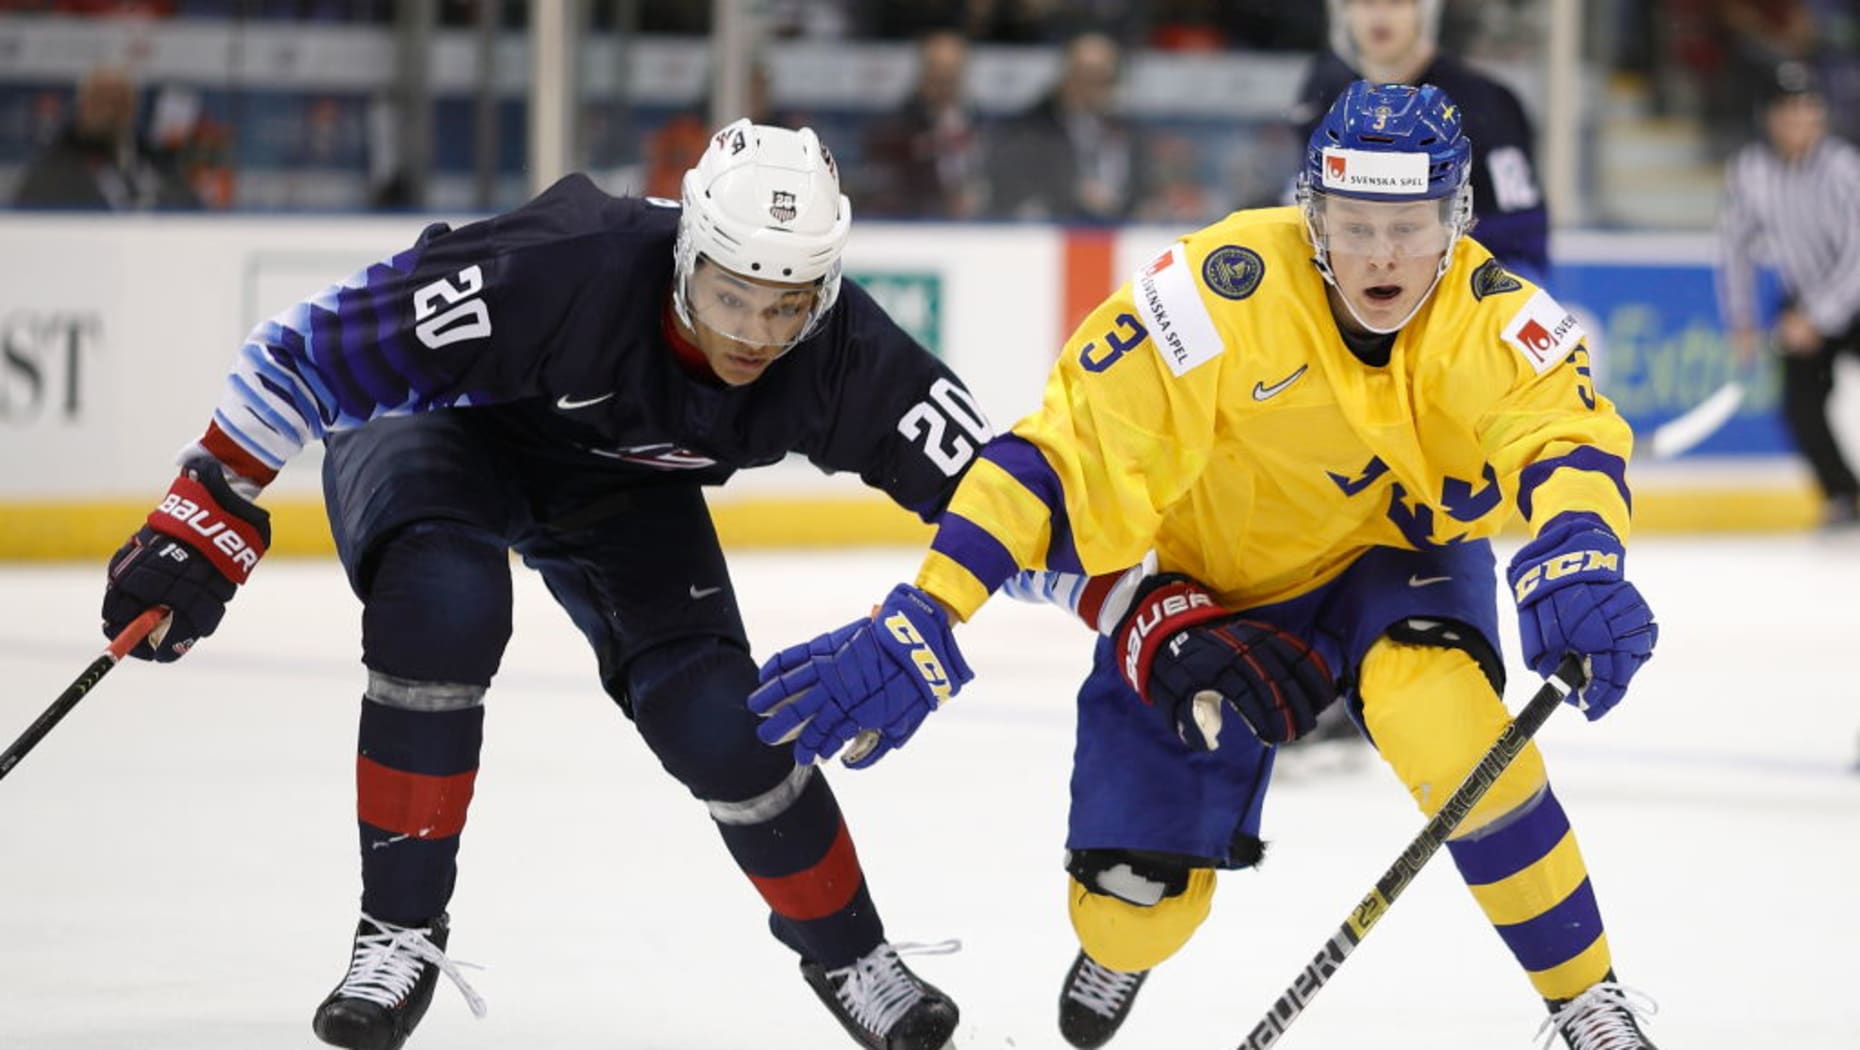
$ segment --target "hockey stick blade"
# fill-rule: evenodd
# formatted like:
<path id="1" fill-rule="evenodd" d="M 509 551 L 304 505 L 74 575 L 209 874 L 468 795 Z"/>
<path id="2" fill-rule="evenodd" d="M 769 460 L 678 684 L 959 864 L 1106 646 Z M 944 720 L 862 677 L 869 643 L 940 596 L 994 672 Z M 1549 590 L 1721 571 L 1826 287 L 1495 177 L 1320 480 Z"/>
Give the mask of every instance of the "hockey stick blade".
<path id="1" fill-rule="evenodd" d="M 1581 660 L 1573 654 L 1566 656 L 1557 669 L 1514 718 L 1454 792 L 1286 990 L 1278 998 L 1238 1050 L 1262 1050 L 1274 1045 L 1380 919 L 1446 839 L 1517 757 L 1554 710 L 1572 692 L 1581 688 L 1587 677 Z"/>
<path id="2" fill-rule="evenodd" d="M 870 753 L 880 743 L 881 735 L 877 729 L 865 729 L 855 736 L 842 755 L 842 762 L 846 764 L 856 763 Z M 777 745 L 793 743 L 812 720 L 808 718 L 801 721 L 773 743 Z M 761 715 L 766 718 L 796 702 L 813 687 L 788 697 Z"/>
<path id="3" fill-rule="evenodd" d="M 1648 438 L 1648 454 L 1655 459 L 1670 459 L 1685 453 L 1710 437 L 1720 429 L 1736 414 L 1745 396 L 1745 387 L 1739 380 L 1729 380 L 1691 409 L 1655 428 Z"/>
<path id="4" fill-rule="evenodd" d="M 128 625 L 85 670 L 26 730 L 16 741 L 0 754 L 0 778 L 4 778 L 76 705 L 120 660 L 164 623 L 168 615 L 167 608 L 155 607 L 144 612 Z"/>

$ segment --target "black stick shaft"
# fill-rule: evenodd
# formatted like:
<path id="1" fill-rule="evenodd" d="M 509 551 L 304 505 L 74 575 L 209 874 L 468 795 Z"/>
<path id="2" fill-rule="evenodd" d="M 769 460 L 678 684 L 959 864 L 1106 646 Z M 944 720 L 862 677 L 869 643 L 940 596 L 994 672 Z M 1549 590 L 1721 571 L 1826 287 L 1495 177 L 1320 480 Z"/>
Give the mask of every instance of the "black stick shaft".
<path id="1" fill-rule="evenodd" d="M 1265 1050 L 1276 1043 L 1454 830 L 1516 758 L 1567 694 L 1580 687 L 1586 677 L 1578 658 L 1570 654 L 1518 714 L 1455 791 L 1286 990 L 1278 998 L 1239 1050 Z"/>
<path id="2" fill-rule="evenodd" d="M 126 654 L 143 640 L 166 616 L 167 609 L 155 608 L 145 612 L 129 625 L 41 715 L 34 721 L 16 741 L 0 754 L 0 778 L 4 778 L 78 703 Z"/>

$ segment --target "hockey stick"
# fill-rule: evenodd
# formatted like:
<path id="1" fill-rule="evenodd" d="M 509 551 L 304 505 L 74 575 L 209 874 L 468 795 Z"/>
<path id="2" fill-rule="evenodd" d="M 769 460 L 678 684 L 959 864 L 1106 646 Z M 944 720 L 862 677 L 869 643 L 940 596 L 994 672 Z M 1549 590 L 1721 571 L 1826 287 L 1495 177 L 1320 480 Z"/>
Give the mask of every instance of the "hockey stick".
<path id="1" fill-rule="evenodd" d="M 1239 1050 L 1263 1050 L 1274 1045 L 1379 920 L 1445 840 L 1517 757 L 1556 707 L 1571 692 L 1580 688 L 1587 676 L 1578 657 L 1572 654 L 1565 659 L 1501 734 L 1460 785 L 1359 904 L 1251 1032 Z"/>
<path id="2" fill-rule="evenodd" d="M 63 693 L 48 707 L 6 751 L 0 753 L 0 779 L 4 776 L 39 743 L 116 664 L 160 625 L 169 614 L 166 608 L 156 607 L 147 610 L 130 623 Z"/>
<path id="3" fill-rule="evenodd" d="M 1650 434 L 1647 444 L 1649 454 L 1655 459 L 1670 459 L 1688 451 L 1714 434 L 1735 415 L 1745 396 L 1745 387 L 1740 381 L 1733 379 L 1727 381 L 1694 407 L 1655 428 Z"/>

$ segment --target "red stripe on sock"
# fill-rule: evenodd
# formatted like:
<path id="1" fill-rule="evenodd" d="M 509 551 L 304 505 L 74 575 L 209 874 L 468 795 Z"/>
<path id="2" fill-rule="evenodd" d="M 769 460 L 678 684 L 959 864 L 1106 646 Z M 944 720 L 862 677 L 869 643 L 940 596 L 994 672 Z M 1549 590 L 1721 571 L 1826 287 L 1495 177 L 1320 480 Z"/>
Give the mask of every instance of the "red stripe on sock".
<path id="1" fill-rule="evenodd" d="M 863 883 L 863 875 L 849 831 L 842 819 L 835 839 L 824 857 L 811 867 L 787 876 L 773 877 L 748 876 L 757 889 L 773 910 L 786 918 L 803 921 L 828 917 L 849 904 Z"/>
<path id="2" fill-rule="evenodd" d="M 357 756 L 358 818 L 363 822 L 388 832 L 423 839 L 435 839 L 456 836 L 462 831 L 474 789 L 476 770 L 449 776 L 434 776 L 405 772 L 382 765 L 364 756 Z"/>

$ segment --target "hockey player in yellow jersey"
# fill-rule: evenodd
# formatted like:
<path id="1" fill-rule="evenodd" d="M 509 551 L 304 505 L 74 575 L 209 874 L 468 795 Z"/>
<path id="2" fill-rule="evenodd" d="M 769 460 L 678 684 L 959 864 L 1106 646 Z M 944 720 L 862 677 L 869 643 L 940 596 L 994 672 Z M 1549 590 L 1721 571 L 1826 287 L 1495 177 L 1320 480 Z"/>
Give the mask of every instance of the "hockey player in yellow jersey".
<path id="1" fill-rule="evenodd" d="M 1468 147 L 1455 104 L 1436 88 L 1356 83 L 1341 95 L 1310 138 L 1297 206 L 1240 212 L 1171 244 L 1085 319 L 1054 366 L 1041 408 L 988 446 L 956 492 L 914 584 L 898 585 L 874 614 L 771 658 L 751 699 L 767 742 L 792 741 L 802 762 L 846 751 L 852 767 L 875 763 L 972 677 L 951 632 L 997 589 L 1043 592 L 1074 608 L 1102 634 L 1080 696 L 1068 836 L 1068 904 L 1081 947 L 1061 991 L 1060 1030 L 1074 1047 L 1102 1046 L 1118 1030 L 1148 972 L 1182 947 L 1209 912 L 1216 872 L 1258 862 L 1260 807 L 1275 746 L 1301 734 L 1338 695 L 1426 814 L 1436 811 L 1506 724 L 1492 537 L 1516 513 L 1531 533 L 1505 572 L 1527 664 L 1546 676 L 1568 652 L 1583 657 L 1589 680 L 1571 699 L 1593 720 L 1614 706 L 1658 639 L 1651 610 L 1624 575 L 1631 431 L 1594 384 L 1579 322 L 1545 292 L 1502 268 L 1469 236 Z M 1588 870 L 1534 745 L 1522 754 L 1448 840 L 1450 856 L 1572 1050 L 1647 1050 L 1644 997 L 1618 984 Z"/>

